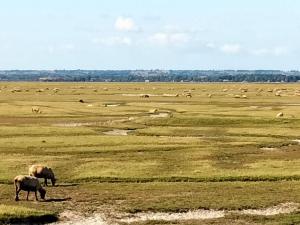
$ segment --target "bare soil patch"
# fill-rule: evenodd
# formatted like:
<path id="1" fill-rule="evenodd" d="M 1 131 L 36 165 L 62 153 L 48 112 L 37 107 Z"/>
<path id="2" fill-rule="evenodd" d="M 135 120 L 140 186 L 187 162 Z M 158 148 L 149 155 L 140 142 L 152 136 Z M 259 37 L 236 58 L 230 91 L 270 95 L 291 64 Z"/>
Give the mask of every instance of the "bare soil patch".
<path id="1" fill-rule="evenodd" d="M 255 209 L 235 210 L 231 211 L 221 210 L 205 210 L 207 209 L 192 210 L 185 212 L 177 212 L 179 213 L 171 212 L 143 212 L 132 214 L 129 213 L 125 214 L 121 214 L 111 215 L 115 218 L 109 218 L 102 214 L 97 213 L 87 217 L 83 215 L 75 213 L 71 211 L 66 211 L 60 214 L 60 221 L 53 224 L 60 225 L 67 225 L 72 224 L 77 225 L 81 224 L 94 225 L 98 224 L 101 225 L 118 225 L 118 223 L 129 223 L 151 221 L 173 221 L 196 220 L 202 220 L 223 218 L 228 214 L 234 213 L 235 214 L 251 215 L 266 216 L 272 216 L 280 214 L 287 214 L 298 211 L 300 206 L 300 203 L 286 202 L 288 203 L 282 203 L 278 205 L 260 209 Z"/>
<path id="2" fill-rule="evenodd" d="M 295 203 L 289 202 L 291 203 L 284 203 L 274 206 L 263 209 L 249 209 L 240 211 L 239 213 L 243 214 L 252 215 L 256 215 L 269 216 L 281 214 L 286 214 L 294 212 L 298 210 L 300 205 L 299 203 Z"/>
<path id="3" fill-rule="evenodd" d="M 113 130 L 104 132 L 102 133 L 106 135 L 117 136 L 127 136 L 130 131 L 131 133 L 131 130 L 123 130 L 119 129 L 115 129 Z"/>
<path id="4" fill-rule="evenodd" d="M 94 122 L 77 122 L 79 123 L 74 122 L 72 123 L 61 123 L 53 124 L 53 126 L 64 127 L 77 127 L 88 126 L 95 125 L 98 123 Z"/>
<path id="5" fill-rule="evenodd" d="M 123 218 L 119 221 L 129 223 L 143 221 L 159 220 L 166 221 L 187 220 L 195 220 L 212 219 L 221 218 L 225 216 L 225 212 L 224 211 L 212 210 L 193 210 L 195 211 L 191 211 L 180 213 L 171 213 L 151 212 L 139 213 L 132 215 L 131 215 L 126 218 Z"/>
<path id="6" fill-rule="evenodd" d="M 266 151 L 275 151 L 280 150 L 278 148 L 270 147 L 264 147 L 260 148 L 261 150 Z"/>
<path id="7" fill-rule="evenodd" d="M 150 115 L 151 118 L 165 118 L 169 116 L 169 113 L 160 113 L 156 114 Z"/>

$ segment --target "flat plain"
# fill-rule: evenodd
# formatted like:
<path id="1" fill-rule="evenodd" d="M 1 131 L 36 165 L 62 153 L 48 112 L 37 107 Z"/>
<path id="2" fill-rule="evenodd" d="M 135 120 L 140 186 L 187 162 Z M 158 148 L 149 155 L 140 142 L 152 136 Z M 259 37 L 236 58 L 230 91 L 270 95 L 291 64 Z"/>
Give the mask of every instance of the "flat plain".
<path id="1" fill-rule="evenodd" d="M 132 224 L 300 224 L 299 206 L 294 212 L 269 215 L 250 215 L 235 213 L 247 209 L 262 209 L 288 203 L 300 204 L 300 84 L 280 83 L 276 84 L 240 83 L 33 83 L 0 83 L 0 222 L 29 221 L 45 221 L 64 212 L 70 212 L 88 217 L 98 213 L 112 220 L 117 219 L 123 213 L 134 215 L 141 212 L 160 212 L 177 213 L 203 209 L 216 210 L 230 212 L 221 218 L 176 220 L 166 221 L 161 219 L 132 222 Z M 16 175 L 28 173 L 28 167 L 33 164 L 43 164 L 52 167 L 58 179 L 58 185 L 54 187 L 47 187 L 47 201 L 34 202 L 32 194 L 29 202 L 25 201 L 25 193 L 21 193 L 21 201 L 14 202 L 14 188 L 12 182 Z"/>

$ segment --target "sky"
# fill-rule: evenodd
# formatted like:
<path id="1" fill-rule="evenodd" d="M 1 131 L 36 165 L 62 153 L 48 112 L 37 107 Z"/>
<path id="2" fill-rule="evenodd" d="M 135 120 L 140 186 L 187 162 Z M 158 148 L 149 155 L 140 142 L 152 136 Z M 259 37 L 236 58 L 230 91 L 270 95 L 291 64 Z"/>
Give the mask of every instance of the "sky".
<path id="1" fill-rule="evenodd" d="M 0 0 L 0 69 L 154 69 L 267 69 L 300 70 L 300 1 L 296 0 L 25 0 Z"/>

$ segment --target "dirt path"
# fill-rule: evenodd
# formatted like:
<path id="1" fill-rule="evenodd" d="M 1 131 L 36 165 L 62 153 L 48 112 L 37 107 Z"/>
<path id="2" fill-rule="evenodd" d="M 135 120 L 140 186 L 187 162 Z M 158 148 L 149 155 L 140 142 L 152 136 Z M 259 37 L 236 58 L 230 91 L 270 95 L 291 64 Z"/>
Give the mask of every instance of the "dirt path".
<path id="1" fill-rule="evenodd" d="M 185 220 L 189 220 L 193 219 L 195 220 L 212 219 L 221 218 L 225 216 L 225 212 L 223 211 L 211 210 L 193 210 L 195 211 L 190 211 L 182 213 L 164 213 L 156 212 L 138 213 L 134 215 L 131 215 L 125 218 L 120 219 L 120 222 L 124 222 L 129 223 L 142 221 L 157 220 L 168 221 Z"/>
<path id="2" fill-rule="evenodd" d="M 131 130 L 123 130 L 119 129 L 115 129 L 113 130 L 104 132 L 102 133 L 106 135 L 117 136 L 127 136 L 130 131 L 131 133 Z"/>
<path id="3" fill-rule="evenodd" d="M 232 211 L 218 210 L 206 210 L 202 209 L 189 211 L 180 213 L 175 213 L 147 212 L 132 214 L 119 214 L 115 215 L 115 218 L 108 218 L 103 214 L 94 214 L 90 216 L 86 217 L 82 215 L 77 214 L 71 211 L 67 211 L 63 212 L 60 216 L 60 221 L 53 224 L 58 225 L 78 225 L 82 224 L 91 225 L 118 225 L 118 222 L 127 223 L 129 224 L 134 222 L 145 221 L 150 221 L 154 220 L 167 221 L 200 220 L 213 219 L 221 218 L 228 214 L 236 214 L 270 216 L 281 214 L 286 214 L 298 211 L 300 208 L 300 203 L 294 203 L 291 202 L 287 203 L 282 203 L 278 205 L 266 208 L 260 209 L 233 210 Z"/>
<path id="4" fill-rule="evenodd" d="M 298 210 L 300 206 L 300 204 L 298 203 L 283 203 L 278 205 L 263 209 L 249 209 L 240 211 L 239 213 L 243 214 L 252 215 L 258 215 L 269 216 L 281 214 L 286 214 L 294 212 Z"/>
<path id="5" fill-rule="evenodd" d="M 73 212 L 68 210 L 60 214 L 60 221 L 52 224 L 55 225 L 80 225 L 84 224 L 89 225 L 117 225 L 117 223 L 109 222 L 106 219 L 104 215 L 100 214 L 95 214 L 91 216 L 87 217 L 83 215 L 79 214 Z"/>

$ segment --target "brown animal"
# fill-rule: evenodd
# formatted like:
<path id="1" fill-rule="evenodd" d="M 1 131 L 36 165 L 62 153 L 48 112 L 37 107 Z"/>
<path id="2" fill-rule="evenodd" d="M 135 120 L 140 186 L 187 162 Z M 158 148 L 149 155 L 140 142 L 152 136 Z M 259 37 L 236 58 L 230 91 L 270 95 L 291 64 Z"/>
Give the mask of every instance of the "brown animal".
<path id="1" fill-rule="evenodd" d="M 38 178 L 44 178 L 44 186 L 48 186 L 47 181 L 47 179 L 50 179 L 53 187 L 54 186 L 55 186 L 56 179 L 54 174 L 51 168 L 49 167 L 44 166 L 40 165 L 32 165 L 29 169 L 29 175 Z"/>
<path id="2" fill-rule="evenodd" d="M 41 199 L 45 199 L 46 191 L 47 190 L 43 189 L 39 181 L 36 177 L 21 175 L 19 175 L 14 178 L 14 183 L 16 191 L 16 193 L 15 200 L 18 201 L 19 199 L 19 192 L 22 190 L 27 191 L 27 196 L 26 200 L 28 201 L 29 193 L 31 192 L 35 192 L 35 197 L 37 202 L 38 201 L 37 194 L 37 190 L 40 194 Z"/>

